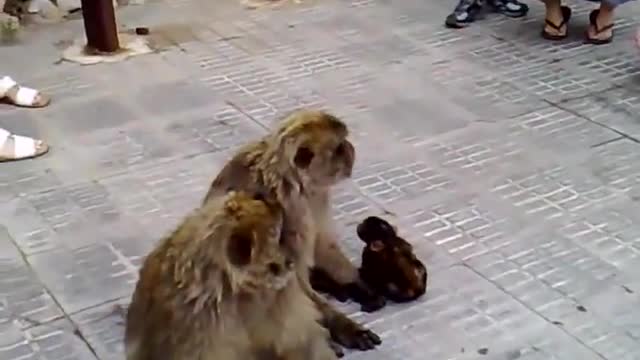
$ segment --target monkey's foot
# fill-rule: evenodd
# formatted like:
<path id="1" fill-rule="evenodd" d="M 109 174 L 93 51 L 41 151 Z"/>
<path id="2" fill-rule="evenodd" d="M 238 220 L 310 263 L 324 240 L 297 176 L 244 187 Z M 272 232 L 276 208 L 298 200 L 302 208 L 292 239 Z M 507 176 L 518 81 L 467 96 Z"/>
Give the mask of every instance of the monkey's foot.
<path id="1" fill-rule="evenodd" d="M 381 340 L 379 336 L 372 331 L 365 328 L 355 322 L 342 314 L 339 314 L 328 322 L 327 326 L 332 338 L 337 344 L 350 349 L 356 349 L 364 351 L 372 349 L 381 344 Z"/>
<path id="2" fill-rule="evenodd" d="M 360 280 L 359 281 L 347 285 L 347 290 L 349 297 L 361 305 L 361 310 L 367 312 L 373 312 L 378 310 L 382 308 L 386 305 L 386 301 L 385 297 L 381 295 L 376 293 L 368 286 Z"/>
<path id="3" fill-rule="evenodd" d="M 349 299 L 349 289 L 333 280 L 324 270 L 317 268 L 312 268 L 310 271 L 310 276 L 309 280 L 312 287 L 315 291 L 331 295 L 339 301 L 344 302 Z"/>

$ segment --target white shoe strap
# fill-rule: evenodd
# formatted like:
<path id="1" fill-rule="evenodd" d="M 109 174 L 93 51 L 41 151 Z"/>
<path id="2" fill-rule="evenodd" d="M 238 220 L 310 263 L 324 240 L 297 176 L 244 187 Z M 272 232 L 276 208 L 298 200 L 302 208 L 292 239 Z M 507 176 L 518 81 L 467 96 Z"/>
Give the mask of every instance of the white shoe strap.
<path id="1" fill-rule="evenodd" d="M 19 158 L 27 157 L 35 155 L 36 151 L 36 140 L 32 138 L 18 135 L 13 135 L 14 145 L 14 157 Z"/>
<path id="2" fill-rule="evenodd" d="M 8 138 L 11 134 L 10 132 L 2 128 L 0 128 L 0 147 L 1 149 Z"/>
<path id="3" fill-rule="evenodd" d="M 34 89 L 22 86 L 19 86 L 17 92 L 15 102 L 18 105 L 29 106 L 34 105 L 35 100 L 39 92 Z"/>
<path id="4" fill-rule="evenodd" d="M 28 7 L 28 12 L 34 14 L 39 12 L 40 11 L 41 1 L 39 0 L 31 0 Z"/>
<path id="5" fill-rule="evenodd" d="M 0 97 L 4 97 L 8 91 L 16 85 L 17 85 L 17 82 L 12 79 L 12 78 L 8 76 L 4 76 L 3 78 L 0 78 Z"/>

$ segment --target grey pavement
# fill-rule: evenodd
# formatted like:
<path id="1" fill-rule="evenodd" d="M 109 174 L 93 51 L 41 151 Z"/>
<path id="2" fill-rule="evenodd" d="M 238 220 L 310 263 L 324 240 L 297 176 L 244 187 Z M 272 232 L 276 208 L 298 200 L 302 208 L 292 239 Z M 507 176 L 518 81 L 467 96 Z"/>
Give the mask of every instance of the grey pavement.
<path id="1" fill-rule="evenodd" d="M 136 270 L 151 247 L 200 201 L 210 180 L 234 147 L 265 132 L 280 115 L 299 107 L 321 107 L 342 116 L 351 126 L 358 156 L 354 178 L 336 190 L 335 213 L 345 249 L 356 262 L 362 248 L 353 225 L 367 215 L 385 215 L 413 245 L 430 270 L 428 295 L 412 303 L 388 306 L 377 313 L 361 313 L 353 303 L 339 306 L 383 336 L 383 344 L 373 352 L 350 352 L 346 359 L 640 360 L 640 86 L 640 55 L 631 42 L 640 14 L 637 4 L 628 4 L 619 13 L 614 44 L 598 47 L 582 45 L 581 40 L 591 3 L 575 1 L 569 39 L 555 44 L 541 40 L 542 5 L 534 1 L 526 19 L 509 19 L 492 14 L 462 31 L 447 30 L 441 24 L 454 5 L 453 1 L 304 0 L 302 5 L 287 3 L 275 9 L 245 10 L 233 0 L 163 0 L 118 10 L 120 27 L 149 26 L 161 51 L 114 64 L 87 66 L 57 62 L 63 45 L 83 34 L 81 21 L 29 26 L 20 45 L 0 47 L 0 72 L 52 94 L 54 101 L 47 109 L 29 110 L 0 105 L 0 126 L 15 132 L 44 138 L 53 146 L 50 154 L 31 161 L 0 164 L 0 360 L 29 359 L 122 360 L 123 313 L 136 280 Z"/>

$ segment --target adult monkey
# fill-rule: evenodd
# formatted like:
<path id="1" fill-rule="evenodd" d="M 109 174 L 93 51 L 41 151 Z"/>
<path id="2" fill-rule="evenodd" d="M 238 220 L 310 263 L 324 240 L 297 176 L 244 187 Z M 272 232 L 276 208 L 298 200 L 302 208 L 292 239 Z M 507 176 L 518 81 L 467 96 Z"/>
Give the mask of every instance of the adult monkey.
<path id="1" fill-rule="evenodd" d="M 345 347 L 366 350 L 371 349 L 382 342 L 376 334 L 356 323 L 338 311 L 313 290 L 309 282 L 309 272 L 311 268 L 330 279 L 346 293 L 368 310 L 374 310 L 384 305 L 384 298 L 374 293 L 360 280 L 357 269 L 341 251 L 335 241 L 333 221 L 331 215 L 330 187 L 351 176 L 355 157 L 354 147 L 348 139 L 348 127 L 340 119 L 324 111 L 308 110 L 298 110 L 287 116 L 273 132 L 256 141 L 243 146 L 223 168 L 212 183 L 204 202 L 232 190 L 257 191 L 273 197 L 285 208 L 285 241 L 299 258 L 297 273 L 303 288 L 322 313 L 322 324 L 329 329 L 333 341 Z"/>
<path id="2" fill-rule="evenodd" d="M 278 203 L 268 201 L 259 194 L 248 194 L 241 192 L 229 192 L 190 213 L 173 232 L 164 238 L 145 259 L 127 314 L 125 334 L 126 360 L 338 360 L 329 340 L 329 333 L 317 322 L 321 315 L 317 308 L 300 287 L 291 252 L 280 242 L 283 226 L 283 209 Z"/>

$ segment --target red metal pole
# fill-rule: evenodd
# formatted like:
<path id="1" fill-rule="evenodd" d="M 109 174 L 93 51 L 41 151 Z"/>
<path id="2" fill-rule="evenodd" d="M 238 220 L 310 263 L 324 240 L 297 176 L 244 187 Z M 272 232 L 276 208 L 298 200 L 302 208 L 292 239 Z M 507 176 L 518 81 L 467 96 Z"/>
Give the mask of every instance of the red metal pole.
<path id="1" fill-rule="evenodd" d="M 90 51 L 97 51 L 101 53 L 112 53 L 119 50 L 119 43 L 117 34 L 117 30 L 115 18 L 115 11 L 113 5 L 112 0 L 81 0 L 84 24 L 87 40 L 87 49 Z"/>

